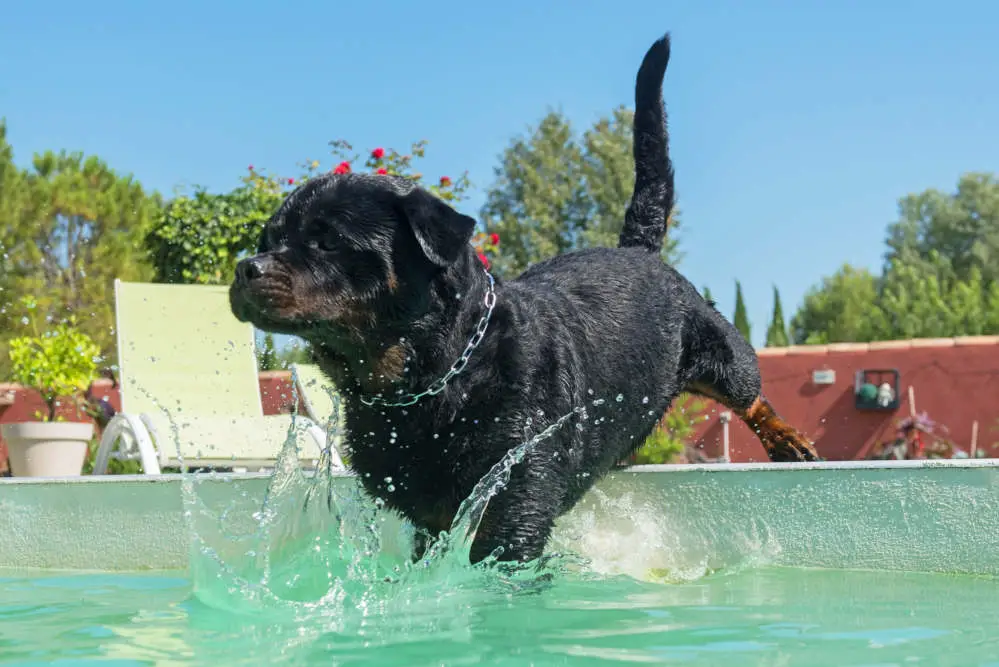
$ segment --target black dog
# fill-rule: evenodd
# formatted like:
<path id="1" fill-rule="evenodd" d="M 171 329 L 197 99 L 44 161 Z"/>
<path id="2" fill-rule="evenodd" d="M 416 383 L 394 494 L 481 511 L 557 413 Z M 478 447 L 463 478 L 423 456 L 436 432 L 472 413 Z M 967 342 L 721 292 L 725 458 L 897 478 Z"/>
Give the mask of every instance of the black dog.
<path id="1" fill-rule="evenodd" d="M 233 314 L 263 330 L 300 336 L 312 342 L 319 365 L 343 393 L 352 464 L 366 490 L 433 536 L 449 527 L 459 506 L 483 475 L 513 447 L 575 409 L 587 410 L 526 452 L 505 489 L 491 500 L 474 540 L 471 556 L 475 563 L 499 549 L 501 560 L 533 560 L 541 555 L 556 517 L 570 509 L 602 474 L 641 445 L 680 391 L 699 393 L 729 406 L 757 432 L 772 461 L 816 459 L 811 443 L 780 419 L 760 393 L 761 382 L 753 347 L 681 276 L 659 258 L 674 199 L 662 87 L 670 50 L 668 35 L 651 46 L 637 75 L 634 137 L 636 183 L 617 249 L 591 249 L 560 256 L 534 266 L 514 281 L 494 284 L 469 244 L 476 223 L 403 177 L 328 174 L 310 181 L 290 195 L 266 226 L 257 256 L 240 261 L 230 295 Z"/>

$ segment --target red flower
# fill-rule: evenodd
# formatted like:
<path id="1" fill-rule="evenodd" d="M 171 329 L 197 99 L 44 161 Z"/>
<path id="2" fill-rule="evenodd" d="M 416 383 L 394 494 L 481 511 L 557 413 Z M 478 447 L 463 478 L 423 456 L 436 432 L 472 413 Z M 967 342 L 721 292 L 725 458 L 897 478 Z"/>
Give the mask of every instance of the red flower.
<path id="1" fill-rule="evenodd" d="M 383 168 L 378 168 L 375 173 L 379 175 L 386 175 L 388 174 L 387 169 Z"/>
<path id="2" fill-rule="evenodd" d="M 480 251 L 478 251 L 478 257 L 487 269 L 490 268 L 490 263 L 488 259 L 484 253 Z"/>
<path id="3" fill-rule="evenodd" d="M 500 238 L 498 234 L 493 232 L 490 236 L 490 241 L 492 245 L 498 245 L 500 242 Z"/>
<path id="4" fill-rule="evenodd" d="M 449 186 L 452 183 L 451 179 L 447 176 L 442 176 L 440 179 L 440 186 L 445 187 Z"/>
<path id="5" fill-rule="evenodd" d="M 251 163 L 248 167 L 249 172 L 254 170 L 254 167 Z"/>
<path id="6" fill-rule="evenodd" d="M 333 171 L 334 174 L 345 174 L 350 173 L 351 170 L 349 162 L 345 161 L 337 165 Z"/>
<path id="7" fill-rule="evenodd" d="M 295 184 L 294 183 L 294 179 L 293 178 L 289 178 L 288 180 L 288 184 L 291 185 Z"/>
<path id="8" fill-rule="evenodd" d="M 371 157 L 377 160 L 379 160 L 383 158 L 385 152 L 383 148 L 379 147 L 374 149 L 371 154 Z"/>

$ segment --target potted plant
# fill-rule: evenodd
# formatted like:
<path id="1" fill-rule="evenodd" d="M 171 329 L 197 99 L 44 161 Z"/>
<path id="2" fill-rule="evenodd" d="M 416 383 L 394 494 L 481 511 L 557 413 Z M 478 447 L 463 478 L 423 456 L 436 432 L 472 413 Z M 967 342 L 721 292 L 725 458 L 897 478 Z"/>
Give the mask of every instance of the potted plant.
<path id="1" fill-rule="evenodd" d="M 37 421 L 3 424 L 0 431 L 7 445 L 10 469 L 16 477 L 50 477 L 73 476 L 81 474 L 89 443 L 93 436 L 94 426 L 91 422 L 67 422 L 56 412 L 63 400 L 71 401 L 77 409 L 83 403 L 83 396 L 95 375 L 99 348 L 87 335 L 77 329 L 72 318 L 40 333 L 35 319 L 36 305 L 32 298 L 21 301 L 29 314 L 27 320 L 35 334 L 12 339 L 9 343 L 9 353 L 12 364 L 12 381 L 36 390 L 47 404 L 45 412 L 36 413 Z"/>

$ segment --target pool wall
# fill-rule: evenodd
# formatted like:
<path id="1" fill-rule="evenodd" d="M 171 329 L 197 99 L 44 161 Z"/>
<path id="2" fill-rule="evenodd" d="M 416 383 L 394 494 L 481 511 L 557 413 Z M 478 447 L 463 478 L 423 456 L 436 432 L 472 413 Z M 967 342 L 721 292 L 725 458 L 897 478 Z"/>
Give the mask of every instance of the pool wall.
<path id="1" fill-rule="evenodd" d="M 646 466 L 618 469 L 599 482 L 576 508 L 558 522 L 553 546 L 572 548 L 611 572 L 629 572 L 651 568 L 724 567 L 756 559 L 780 566 L 907 570 L 999 575 L 999 460 L 984 460 Z M 0 567 L 100 570 L 184 569 L 188 562 L 190 542 L 183 514 L 180 475 L 83 477 L 60 479 L 11 479 L 0 482 Z M 216 511 L 246 517 L 259 508 L 269 481 L 265 474 L 232 474 L 200 479 L 197 486 L 200 499 Z M 337 478 L 337 485 L 357 485 L 352 475 Z"/>

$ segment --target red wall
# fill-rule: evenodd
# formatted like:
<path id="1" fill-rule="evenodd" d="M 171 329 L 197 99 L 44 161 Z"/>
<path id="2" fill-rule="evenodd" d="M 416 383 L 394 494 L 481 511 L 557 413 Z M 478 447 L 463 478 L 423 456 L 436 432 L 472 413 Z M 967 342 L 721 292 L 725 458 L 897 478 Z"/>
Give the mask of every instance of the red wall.
<path id="1" fill-rule="evenodd" d="M 946 339 L 927 339 L 864 344 L 841 344 L 762 349 L 758 351 L 764 393 L 782 416 L 814 441 L 821 455 L 830 460 L 864 459 L 875 445 L 894 436 L 896 422 L 909 414 L 908 387 L 913 386 L 916 409 L 947 427 L 949 437 L 962 449 L 969 450 L 973 421 L 979 421 L 978 446 L 992 454 L 991 446 L 999 440 L 999 336 Z M 859 410 L 854 405 L 854 374 L 858 369 L 898 369 L 901 405 L 894 412 Z M 767 461 L 765 452 L 753 433 L 736 417 L 730 426 L 730 457 L 736 462 Z M 709 418 L 700 431 L 699 442 L 708 457 L 721 455 L 722 429 L 718 415 L 725 409 L 712 402 L 709 408 Z M 812 370 L 831 369 L 836 373 L 835 384 L 823 386 L 812 384 Z"/>
<path id="2" fill-rule="evenodd" d="M 814 441 L 821 455 L 830 460 L 864 459 L 873 446 L 894 435 L 896 421 L 909 413 L 907 387 L 913 385 L 917 410 L 947 426 L 952 440 L 965 451 L 969 448 L 973 421 L 979 421 L 979 447 L 987 449 L 999 439 L 999 336 L 864 343 L 763 349 L 758 352 L 765 393 L 780 414 Z M 858 410 L 854 405 L 853 388 L 856 369 L 891 368 L 899 370 L 901 406 L 894 412 Z M 264 414 L 290 413 L 293 397 L 289 371 L 261 372 L 260 385 Z M 730 425 L 730 457 L 735 462 L 767 461 L 764 450 L 750 430 L 736 418 Z M 698 442 L 707 456 L 721 456 L 722 428 L 718 416 L 725 409 L 710 401 L 706 420 L 698 431 Z M 39 396 L 17 388 L 14 405 L 0 408 L 0 423 L 32 420 L 34 412 L 44 407 Z M 116 409 L 121 408 L 118 393 L 105 379 L 94 383 L 94 395 L 107 396 Z M 812 370 L 831 369 L 836 372 L 835 384 L 824 386 L 812 384 Z M 6 451 L 0 441 L 0 472 L 6 468 Z M 11 385 L 0 385 L 1 398 Z"/>

